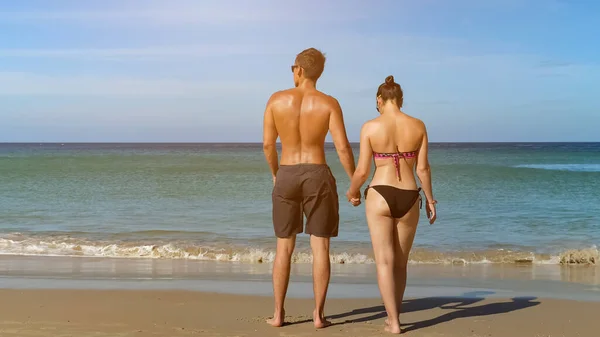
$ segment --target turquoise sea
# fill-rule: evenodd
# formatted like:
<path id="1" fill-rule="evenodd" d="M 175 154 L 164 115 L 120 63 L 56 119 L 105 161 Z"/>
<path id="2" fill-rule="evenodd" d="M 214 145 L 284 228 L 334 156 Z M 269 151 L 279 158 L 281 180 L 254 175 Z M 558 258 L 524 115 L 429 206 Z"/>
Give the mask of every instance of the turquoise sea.
<path id="1" fill-rule="evenodd" d="M 0 144 L 0 255 L 77 256 L 129 258 L 194 259 L 256 263 L 273 261 L 275 247 L 271 219 L 271 177 L 259 144 Z M 430 264 L 467 263 L 530 263 L 534 264 L 597 263 L 599 254 L 596 245 L 600 243 L 600 143 L 444 143 L 431 145 L 432 177 L 435 197 L 439 202 L 437 223 L 429 225 L 423 212 L 411 259 L 412 263 Z M 356 208 L 345 202 L 344 194 L 349 184 L 332 145 L 327 148 L 329 163 L 337 180 L 341 214 L 340 235 L 332 241 L 332 258 L 335 263 L 373 263 L 370 241 L 362 205 Z M 300 235 L 294 263 L 311 262 L 307 236 Z M 358 157 L 358 145 L 354 144 L 355 156 Z"/>

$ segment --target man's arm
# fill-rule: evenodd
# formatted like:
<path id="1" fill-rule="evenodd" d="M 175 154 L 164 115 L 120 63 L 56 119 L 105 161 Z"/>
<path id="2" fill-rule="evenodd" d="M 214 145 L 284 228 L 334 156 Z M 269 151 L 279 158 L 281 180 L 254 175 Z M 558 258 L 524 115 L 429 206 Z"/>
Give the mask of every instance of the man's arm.
<path id="1" fill-rule="evenodd" d="M 352 149 L 348 140 L 344 123 L 342 110 L 338 102 L 334 97 L 332 99 L 334 103 L 332 112 L 330 118 L 329 127 L 336 150 L 342 165 L 348 176 L 351 180 L 355 170 L 355 163 Z"/>
<path id="2" fill-rule="evenodd" d="M 369 121 L 362 126 L 360 134 L 360 150 L 358 164 L 355 173 L 352 178 L 350 186 L 348 192 L 354 197 L 360 198 L 360 189 L 367 180 L 371 170 L 371 163 L 373 154 L 369 136 L 370 132 L 369 128 L 370 126 Z"/>
<path id="3" fill-rule="evenodd" d="M 278 133 L 275 124 L 271 105 L 273 100 L 274 95 L 268 100 L 266 108 L 264 113 L 263 130 L 263 151 L 267 162 L 271 171 L 274 181 L 278 170 L 278 155 L 276 147 L 276 141 L 278 137 Z"/>

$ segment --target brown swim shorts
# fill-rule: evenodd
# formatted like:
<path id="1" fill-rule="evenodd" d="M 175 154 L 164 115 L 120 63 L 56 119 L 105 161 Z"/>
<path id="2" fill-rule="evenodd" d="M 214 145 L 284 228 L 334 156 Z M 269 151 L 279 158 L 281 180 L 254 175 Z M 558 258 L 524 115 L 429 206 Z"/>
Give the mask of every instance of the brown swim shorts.
<path id="1" fill-rule="evenodd" d="M 277 173 L 275 185 L 272 192 L 273 210 L 273 224 L 276 237 L 286 238 L 303 232 L 303 215 L 307 216 L 305 234 L 321 237 L 334 237 L 338 236 L 339 216 L 339 206 L 336 181 L 328 166 L 324 164 L 299 164 L 295 165 L 281 165 Z"/>

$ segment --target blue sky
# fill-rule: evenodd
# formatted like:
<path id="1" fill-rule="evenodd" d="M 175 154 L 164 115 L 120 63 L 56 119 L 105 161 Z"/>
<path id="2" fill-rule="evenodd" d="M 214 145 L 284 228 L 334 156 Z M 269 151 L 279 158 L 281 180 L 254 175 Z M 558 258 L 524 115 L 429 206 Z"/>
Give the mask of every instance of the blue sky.
<path id="1" fill-rule="evenodd" d="M 522 0 L 451 1 L 439 0 L 404 1 L 400 0 L 309 0 L 292 2 L 269 0 L 174 0 L 32 1 L 3 1 L 0 5 L 0 142 L 149 142 L 261 141 L 263 107 L 272 92 L 293 86 L 290 68 L 296 54 L 307 47 L 317 47 L 327 54 L 326 69 L 317 87 L 338 98 L 343 108 L 350 141 L 357 141 L 361 124 L 375 116 L 375 88 L 391 73 L 405 90 L 405 112 L 426 121 L 432 141 L 600 141 L 600 104 L 597 97 L 600 74 L 600 1 Z"/>

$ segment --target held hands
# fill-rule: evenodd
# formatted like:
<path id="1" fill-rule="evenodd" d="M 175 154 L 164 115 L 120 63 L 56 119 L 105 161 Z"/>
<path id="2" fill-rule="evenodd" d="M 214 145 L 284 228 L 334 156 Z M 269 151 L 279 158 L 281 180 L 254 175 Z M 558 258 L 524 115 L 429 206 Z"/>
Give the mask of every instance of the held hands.
<path id="1" fill-rule="evenodd" d="M 349 202 L 355 207 L 359 206 L 361 203 L 361 198 L 360 191 L 358 191 L 354 192 L 349 190 L 346 192 L 346 196 Z"/>

